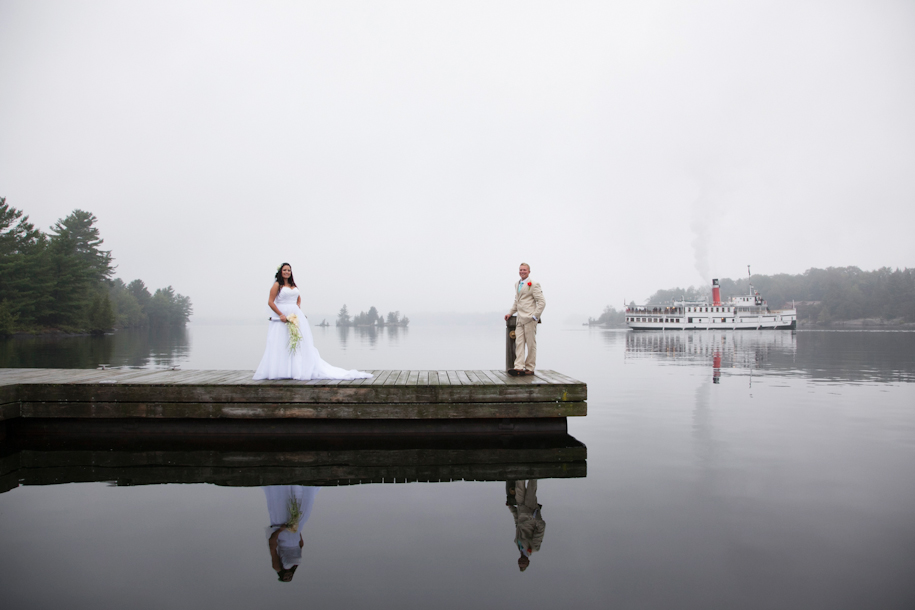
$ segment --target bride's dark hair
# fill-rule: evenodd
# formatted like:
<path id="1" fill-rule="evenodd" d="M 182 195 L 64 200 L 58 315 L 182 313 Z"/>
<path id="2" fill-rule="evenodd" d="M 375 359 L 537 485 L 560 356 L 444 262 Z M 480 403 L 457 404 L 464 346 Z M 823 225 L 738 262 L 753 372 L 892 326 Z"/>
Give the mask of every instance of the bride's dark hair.
<path id="1" fill-rule="evenodd" d="M 277 572 L 279 582 L 291 582 L 291 581 L 298 566 L 297 564 L 288 569 L 282 569 Z"/>
<path id="2" fill-rule="evenodd" d="M 286 284 L 282 275 L 282 270 L 284 266 L 290 266 L 290 270 L 289 285 L 292 287 L 297 287 L 292 274 L 291 266 L 289 263 L 283 262 L 277 270 L 275 278 L 280 287 L 282 287 Z"/>

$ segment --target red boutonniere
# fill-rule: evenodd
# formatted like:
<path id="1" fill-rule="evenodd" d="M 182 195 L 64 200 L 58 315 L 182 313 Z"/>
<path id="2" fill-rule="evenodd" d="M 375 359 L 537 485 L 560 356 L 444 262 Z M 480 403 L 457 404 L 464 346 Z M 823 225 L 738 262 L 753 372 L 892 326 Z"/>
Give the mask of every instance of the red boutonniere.
<path id="1" fill-rule="evenodd" d="M 532 282 L 528 282 L 527 285 L 529 287 L 533 286 L 532 285 Z"/>

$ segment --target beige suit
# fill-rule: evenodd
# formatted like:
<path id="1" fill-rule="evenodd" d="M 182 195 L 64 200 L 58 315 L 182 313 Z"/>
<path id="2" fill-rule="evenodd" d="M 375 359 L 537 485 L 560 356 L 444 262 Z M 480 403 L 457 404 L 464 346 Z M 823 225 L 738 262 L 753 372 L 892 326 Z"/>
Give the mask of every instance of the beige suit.
<path id="1" fill-rule="evenodd" d="M 516 340 L 516 358 L 514 366 L 515 370 L 535 370 L 536 362 L 536 336 L 537 322 L 540 318 L 545 307 L 545 299 L 539 283 L 532 281 L 529 276 L 526 280 L 519 280 L 515 285 L 515 299 L 511 309 L 509 315 L 517 314 Z M 525 356 L 525 346 L 528 350 Z"/>
<path id="2" fill-rule="evenodd" d="M 519 549 L 523 551 L 527 557 L 541 549 L 545 530 L 545 523 L 541 515 L 541 506 L 537 501 L 537 480 L 526 481 L 520 480 L 514 483 L 516 506 L 508 506 L 514 518 L 516 529 L 515 542 Z"/>

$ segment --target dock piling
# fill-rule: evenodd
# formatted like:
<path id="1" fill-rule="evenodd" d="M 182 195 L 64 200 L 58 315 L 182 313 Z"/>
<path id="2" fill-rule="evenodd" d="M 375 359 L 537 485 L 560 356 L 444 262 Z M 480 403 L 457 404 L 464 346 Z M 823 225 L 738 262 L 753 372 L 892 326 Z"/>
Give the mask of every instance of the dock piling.
<path id="1" fill-rule="evenodd" d="M 514 364 L 516 356 L 515 329 L 516 331 L 517 317 L 515 316 L 510 316 L 506 322 L 506 361 L 505 370 L 508 371 L 514 369 Z"/>

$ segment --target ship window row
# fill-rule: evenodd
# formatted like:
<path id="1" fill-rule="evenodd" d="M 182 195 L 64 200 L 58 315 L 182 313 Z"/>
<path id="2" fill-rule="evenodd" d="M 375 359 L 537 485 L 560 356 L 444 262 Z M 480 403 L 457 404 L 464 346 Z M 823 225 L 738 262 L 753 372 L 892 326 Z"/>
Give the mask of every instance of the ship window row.
<path id="1" fill-rule="evenodd" d="M 632 317 L 628 317 L 626 322 L 647 323 L 651 322 L 660 323 L 680 323 L 680 318 L 650 318 Z"/>
<path id="2" fill-rule="evenodd" d="M 717 307 L 714 306 L 710 307 L 688 307 L 687 312 L 718 313 L 732 312 L 734 310 L 729 307 Z"/>

